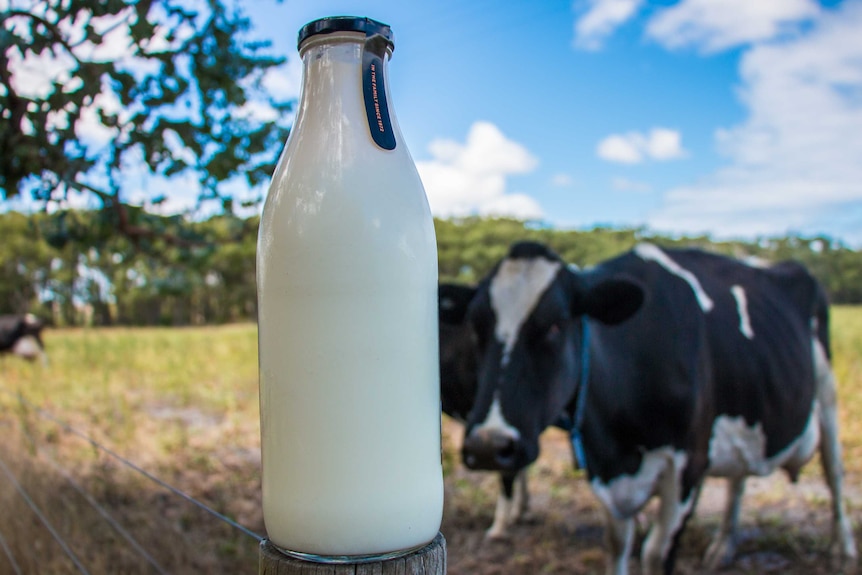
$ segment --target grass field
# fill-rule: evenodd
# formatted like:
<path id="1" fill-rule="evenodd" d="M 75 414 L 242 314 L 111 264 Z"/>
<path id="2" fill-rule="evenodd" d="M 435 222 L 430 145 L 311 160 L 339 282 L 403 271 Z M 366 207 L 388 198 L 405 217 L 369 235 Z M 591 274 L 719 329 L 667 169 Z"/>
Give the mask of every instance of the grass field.
<path id="1" fill-rule="evenodd" d="M 256 333 L 253 324 L 214 328 L 53 330 L 46 333 L 50 365 L 29 364 L 12 357 L 0 357 L 0 538 L 0 575 L 17 572 L 2 549 L 5 542 L 21 573 L 76 574 L 79 570 L 26 504 L 5 470 L 12 474 L 91 574 L 161 572 L 115 531 L 76 487 L 108 511 L 167 573 L 252 573 L 257 571 L 257 541 L 214 518 L 132 470 L 33 410 L 28 404 L 37 405 L 156 476 L 264 535 L 260 503 Z M 564 436 L 550 433 L 543 440 L 543 456 L 531 472 L 532 520 L 518 526 L 510 542 L 488 544 L 481 537 L 491 521 L 496 494 L 495 477 L 466 471 L 457 460 L 460 426 L 444 420 L 446 456 L 446 503 L 443 531 L 449 542 L 449 574 L 594 573 L 602 569 L 600 510 L 571 465 Z M 746 499 L 746 526 L 754 536 L 747 553 L 729 573 L 779 572 L 789 575 L 820 572 L 828 533 L 828 501 L 816 490 L 788 497 L 786 483 L 781 477 Z M 833 312 L 833 360 L 838 379 L 848 492 L 859 493 L 862 480 L 862 308 L 838 307 Z M 680 565 L 683 573 L 697 573 L 696 560 L 714 521 L 707 515 L 692 522 Z M 808 465 L 803 482 L 819 477 L 818 465 Z M 851 499 L 854 522 L 858 510 Z M 782 524 L 788 517 L 798 524 Z"/>

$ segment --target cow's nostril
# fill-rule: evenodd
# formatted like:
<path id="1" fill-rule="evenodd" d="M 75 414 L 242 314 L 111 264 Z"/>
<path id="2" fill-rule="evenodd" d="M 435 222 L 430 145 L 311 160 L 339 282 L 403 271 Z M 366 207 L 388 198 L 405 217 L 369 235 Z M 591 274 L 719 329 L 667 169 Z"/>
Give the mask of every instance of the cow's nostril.
<path id="1" fill-rule="evenodd" d="M 487 470 L 512 470 L 516 464 L 517 454 L 517 441 L 512 437 L 499 434 L 490 435 L 470 434 L 465 440 L 462 453 L 463 461 L 468 468 L 476 470 L 482 469 Z"/>
<path id="2" fill-rule="evenodd" d="M 496 458 L 499 465 L 503 468 L 508 468 L 513 465 L 516 453 L 515 441 L 512 439 L 508 439 L 497 447 Z"/>

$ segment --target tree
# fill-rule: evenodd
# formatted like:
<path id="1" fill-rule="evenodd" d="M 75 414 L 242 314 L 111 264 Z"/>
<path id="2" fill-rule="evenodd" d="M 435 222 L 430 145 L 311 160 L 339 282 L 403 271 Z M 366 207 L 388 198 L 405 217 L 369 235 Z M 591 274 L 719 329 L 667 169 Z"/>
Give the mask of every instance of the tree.
<path id="1" fill-rule="evenodd" d="M 39 292 L 45 288 L 49 278 L 52 255 L 49 247 L 40 241 L 34 241 L 34 236 L 38 236 L 34 220 L 16 212 L 0 216 L 0 314 L 13 313 L 24 313 L 36 307 Z"/>
<path id="2" fill-rule="evenodd" d="M 288 131 L 286 113 L 292 103 L 275 99 L 265 91 L 265 78 L 285 61 L 266 53 L 270 42 L 249 40 L 250 21 L 224 0 L 9 0 L 0 14 L 0 200 L 28 194 L 43 205 L 84 198 L 88 206 L 100 208 L 94 241 L 119 231 L 137 243 L 156 239 L 176 245 L 194 243 L 192 232 L 177 219 L 170 228 L 156 227 L 166 220 L 151 217 L 146 209 L 131 209 L 127 174 L 142 169 L 151 182 L 178 181 L 197 190 L 195 207 L 218 204 L 229 214 L 238 200 L 238 189 L 253 189 L 269 179 Z M 165 196 L 134 198 L 135 203 L 156 206 L 165 201 Z M 53 241 L 63 244 L 66 231 L 58 227 Z M 245 204 L 260 202 L 260 198 L 244 198 Z M 262 104 L 268 115 L 257 115 Z"/>

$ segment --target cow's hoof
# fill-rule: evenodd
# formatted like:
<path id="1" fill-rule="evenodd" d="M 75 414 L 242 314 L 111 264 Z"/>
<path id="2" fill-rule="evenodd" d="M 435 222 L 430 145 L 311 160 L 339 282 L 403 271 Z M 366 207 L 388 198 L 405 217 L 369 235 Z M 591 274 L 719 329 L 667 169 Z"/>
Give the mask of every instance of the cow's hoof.
<path id="1" fill-rule="evenodd" d="M 511 535 L 508 529 L 492 527 L 485 532 L 485 540 L 491 542 L 507 542 L 511 540 Z"/>
<path id="2" fill-rule="evenodd" d="M 735 554 L 735 545 L 728 537 L 719 537 L 712 542 L 704 555 L 703 562 L 704 570 L 714 571 L 727 566 L 732 562 Z"/>
<path id="3" fill-rule="evenodd" d="M 830 548 L 830 554 L 832 557 L 833 566 L 838 570 L 836 572 L 842 575 L 855 575 L 859 572 L 858 565 L 858 555 L 855 546 L 852 541 L 848 544 L 843 544 L 835 540 Z"/>
<path id="4" fill-rule="evenodd" d="M 642 565 L 644 575 L 663 575 L 664 571 L 663 561 L 661 557 L 654 557 L 644 558 Z"/>

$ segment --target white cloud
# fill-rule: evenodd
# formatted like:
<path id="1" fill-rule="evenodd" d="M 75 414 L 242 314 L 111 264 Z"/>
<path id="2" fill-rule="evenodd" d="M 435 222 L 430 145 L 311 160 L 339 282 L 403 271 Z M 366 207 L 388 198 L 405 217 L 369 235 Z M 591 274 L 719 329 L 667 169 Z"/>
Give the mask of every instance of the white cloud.
<path id="1" fill-rule="evenodd" d="M 70 80 L 70 71 L 74 65 L 74 59 L 68 53 L 60 52 L 55 56 L 51 51 L 45 51 L 38 55 L 32 52 L 27 52 L 23 58 L 17 51 L 13 50 L 9 52 L 8 68 L 11 75 L 10 83 L 15 91 L 23 96 L 38 100 L 43 99 L 53 92 L 53 82 L 64 84 Z"/>
<path id="2" fill-rule="evenodd" d="M 265 102 L 253 100 L 249 100 L 232 114 L 236 118 L 243 118 L 254 121 L 261 122 L 269 122 L 273 123 L 277 121 L 281 118 L 281 114 L 274 108 Z"/>
<path id="3" fill-rule="evenodd" d="M 168 180 L 150 173 L 142 166 L 128 168 L 127 186 L 122 193 L 123 200 L 133 205 L 142 206 L 149 212 L 164 215 L 174 215 L 189 212 L 197 206 L 201 186 L 199 181 L 193 173 L 183 173 Z M 165 200 L 155 205 L 153 200 L 162 196 Z"/>
<path id="4" fill-rule="evenodd" d="M 554 187 L 562 188 L 574 186 L 574 180 L 570 174 L 564 173 L 558 173 L 552 176 L 550 184 Z"/>
<path id="5" fill-rule="evenodd" d="M 695 46 L 706 52 L 713 52 L 737 46 L 770 40 L 796 28 L 799 23 L 811 20 L 819 14 L 820 10 L 816 0 L 684 0 L 656 14 L 647 27 L 647 35 L 669 48 Z"/>
<path id="6" fill-rule="evenodd" d="M 76 56 L 84 60 L 97 61 L 126 60 L 132 56 L 132 40 L 128 24 L 132 16 L 132 9 L 128 8 L 115 16 L 106 16 L 93 19 L 91 23 L 95 31 L 103 35 L 99 43 L 93 43 L 90 39 L 82 42 L 75 36 L 84 37 L 84 30 L 79 26 L 74 26 L 65 21 L 63 28 L 71 42 L 75 45 L 74 52 Z"/>
<path id="7" fill-rule="evenodd" d="M 123 110 L 120 102 L 114 93 L 104 89 L 101 93 L 94 98 L 93 105 L 82 110 L 80 119 L 75 126 L 75 133 L 84 143 L 96 149 L 100 148 L 108 144 L 112 138 L 116 137 L 118 133 L 117 128 L 111 128 L 104 125 L 98 115 L 98 110 L 101 109 L 110 114 L 119 114 L 121 119 L 128 113 Z"/>
<path id="8" fill-rule="evenodd" d="M 599 157 L 608 161 L 629 164 L 637 164 L 649 159 L 659 161 L 666 161 L 684 157 L 687 153 L 682 146 L 680 132 L 673 130 L 659 127 L 651 129 L 648 134 L 633 132 L 611 135 L 605 138 L 597 145 L 596 152 Z"/>
<path id="9" fill-rule="evenodd" d="M 644 182 L 632 180 L 622 177 L 614 177 L 611 182 L 611 186 L 615 190 L 623 192 L 646 193 L 652 191 L 652 186 Z"/>
<path id="10" fill-rule="evenodd" d="M 429 161 L 417 161 L 417 167 L 423 182 L 434 215 L 444 217 L 474 215 L 510 216 L 525 219 L 539 219 L 543 217 L 542 209 L 534 199 L 526 194 L 507 192 L 506 178 L 511 175 L 527 173 L 535 169 L 538 162 L 522 145 L 507 138 L 494 124 L 486 122 L 476 122 L 471 127 L 464 144 L 450 140 L 435 140 L 428 146 L 433 159 Z"/>
<path id="11" fill-rule="evenodd" d="M 633 17 L 644 0 L 588 0 L 588 7 L 581 17 L 576 20 L 574 27 L 575 38 L 574 43 L 576 47 L 588 50 L 597 50 L 601 48 L 604 41 L 610 35 L 620 26 Z"/>
<path id="12" fill-rule="evenodd" d="M 268 92 L 274 97 L 280 99 L 287 99 L 298 98 L 300 94 L 302 81 L 302 62 L 298 57 L 289 59 L 286 64 L 276 68 L 269 69 L 266 73 L 263 79 L 263 85 Z"/>
<path id="13" fill-rule="evenodd" d="M 636 134 L 628 136 L 618 135 L 612 135 L 605 138 L 599 143 L 596 150 L 599 157 L 608 161 L 631 164 L 642 162 L 642 154 L 639 148 L 638 142 L 642 138 L 635 138 Z"/>
<path id="14" fill-rule="evenodd" d="M 846 213 L 858 213 L 862 199 L 862 80 L 862 42 L 858 41 L 862 22 L 862 3 L 847 3 L 833 11 L 826 11 L 807 34 L 783 42 L 756 46 L 744 54 L 741 63 L 741 97 L 749 112 L 745 122 L 717 133 L 718 148 L 729 160 L 726 166 L 701 181 L 667 192 L 664 206 L 651 217 L 650 224 L 658 228 L 744 235 L 825 229 L 830 222 L 846 219 Z M 847 235 L 862 241 L 862 231 L 856 221 L 856 229 L 845 229 Z"/>

